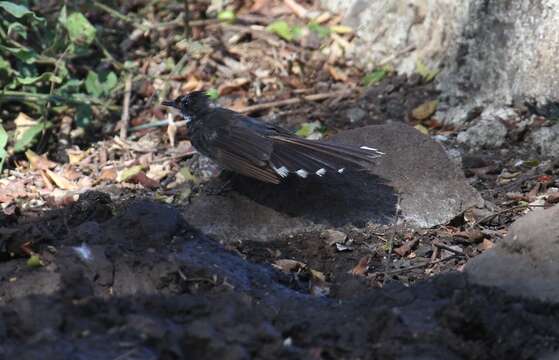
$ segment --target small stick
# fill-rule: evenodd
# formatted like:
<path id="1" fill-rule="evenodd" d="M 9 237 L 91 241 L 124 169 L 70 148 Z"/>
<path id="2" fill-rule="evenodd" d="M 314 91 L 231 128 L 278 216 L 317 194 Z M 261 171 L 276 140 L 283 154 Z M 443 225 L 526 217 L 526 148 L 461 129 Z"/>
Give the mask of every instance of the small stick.
<path id="1" fill-rule="evenodd" d="M 184 0 L 184 15 L 183 19 L 184 23 L 184 34 L 185 38 L 190 38 L 191 34 L 190 15 L 189 5 L 189 1 L 188 0 Z"/>
<path id="2" fill-rule="evenodd" d="M 264 103 L 246 107 L 239 110 L 239 112 L 245 113 L 249 114 L 257 111 L 277 107 L 296 104 L 300 103 L 304 101 L 318 101 L 336 97 L 346 96 L 351 94 L 354 90 L 344 90 L 340 91 L 327 93 L 320 93 L 311 95 L 303 96 L 300 98 L 294 98 Z"/>
<path id="3" fill-rule="evenodd" d="M 483 218 L 475 223 L 475 225 L 479 225 L 498 216 L 509 212 L 513 212 L 517 210 L 526 209 L 524 208 L 540 207 L 544 207 L 544 205 L 531 205 L 527 204 L 529 205 L 521 205 L 515 206 L 511 208 L 505 209 L 493 214 L 491 214 Z"/>
<path id="4" fill-rule="evenodd" d="M 443 262 L 451 259 L 456 257 L 458 256 L 454 254 L 449 256 L 432 262 L 428 262 L 421 264 L 414 265 L 406 268 L 398 269 L 382 273 L 382 274 L 387 275 L 392 275 L 405 272 L 412 270 L 417 269 L 428 266 Z"/>
<path id="5" fill-rule="evenodd" d="M 129 112 L 130 102 L 132 83 L 132 79 L 131 75 L 128 75 L 125 81 L 125 88 L 124 93 L 123 108 L 120 125 L 120 139 L 126 139 L 128 130 L 129 118 Z"/>
<path id="6" fill-rule="evenodd" d="M 464 252 L 462 251 L 456 250 L 436 240 L 431 243 L 435 246 L 435 247 L 446 250 L 455 254 L 456 255 L 461 256 L 465 256 Z"/>
<path id="7" fill-rule="evenodd" d="M 306 9 L 295 1 L 296 0 L 284 0 L 285 5 L 291 9 L 293 13 L 295 13 L 298 17 L 302 18 L 306 18 L 308 13 Z"/>
<path id="8" fill-rule="evenodd" d="M 349 95 L 354 91 L 352 90 L 344 90 L 340 91 L 327 93 L 321 93 L 305 96 L 301 98 L 295 98 L 270 102 L 246 107 L 239 110 L 239 112 L 249 114 L 259 110 L 263 110 L 275 107 L 297 104 L 306 101 L 318 101 L 330 98 L 339 97 Z M 146 124 L 136 126 L 130 129 L 131 132 L 169 125 L 169 120 L 162 120 Z M 178 127 L 185 126 L 187 122 L 185 121 L 179 121 L 174 123 Z"/>

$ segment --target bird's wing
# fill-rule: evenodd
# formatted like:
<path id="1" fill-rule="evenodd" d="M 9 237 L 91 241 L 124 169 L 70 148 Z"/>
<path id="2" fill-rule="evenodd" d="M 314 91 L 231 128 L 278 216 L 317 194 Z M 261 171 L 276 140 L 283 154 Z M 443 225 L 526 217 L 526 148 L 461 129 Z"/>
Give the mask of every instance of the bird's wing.
<path id="1" fill-rule="evenodd" d="M 242 121 L 236 121 L 225 127 L 219 127 L 211 136 L 211 141 L 215 150 L 215 159 L 221 164 L 229 169 L 244 175 L 252 177 L 262 181 L 276 184 L 280 182 L 280 177 L 277 172 L 272 169 L 269 164 L 270 157 L 273 150 L 273 141 L 261 133 L 241 119 L 238 119 Z"/>

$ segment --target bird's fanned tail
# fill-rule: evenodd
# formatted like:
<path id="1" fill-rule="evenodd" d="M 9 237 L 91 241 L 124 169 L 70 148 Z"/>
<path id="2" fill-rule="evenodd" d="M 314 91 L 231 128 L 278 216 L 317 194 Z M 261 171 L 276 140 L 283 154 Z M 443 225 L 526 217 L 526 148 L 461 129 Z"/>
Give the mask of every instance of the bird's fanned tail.
<path id="1" fill-rule="evenodd" d="M 273 142 L 273 151 L 270 158 L 271 163 L 275 172 L 282 177 L 286 177 L 291 173 L 303 178 L 305 178 L 310 175 L 323 176 L 333 174 L 342 174 L 348 169 L 365 169 L 374 164 L 374 160 L 384 154 L 373 148 L 365 146 L 359 148 L 320 141 L 303 139 L 294 137 L 280 136 L 272 136 Z"/>

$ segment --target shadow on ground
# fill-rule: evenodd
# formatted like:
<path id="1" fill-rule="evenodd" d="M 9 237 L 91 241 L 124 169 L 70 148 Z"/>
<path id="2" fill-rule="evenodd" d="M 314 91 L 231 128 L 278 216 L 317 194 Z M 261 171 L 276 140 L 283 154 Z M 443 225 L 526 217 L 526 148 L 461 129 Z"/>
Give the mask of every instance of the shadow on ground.
<path id="1" fill-rule="evenodd" d="M 178 359 L 182 358 L 265 359 L 377 359 L 448 359 L 539 358 L 559 348 L 559 307 L 508 296 L 499 291 L 469 284 L 465 276 L 457 273 L 442 275 L 408 288 L 395 282 L 374 290 L 358 278 L 340 281 L 336 286 L 349 288 L 344 298 L 311 296 L 305 279 L 283 273 L 264 263 L 254 263 L 202 234 L 185 223 L 175 208 L 147 200 L 138 200 L 114 205 L 103 193 L 88 193 L 70 207 L 52 212 L 25 224 L 21 221 L 2 232 L 2 243 L 13 252 L 21 251 L 22 239 L 31 242 L 45 264 L 36 268 L 28 266 L 25 258 L 16 257 L 0 262 L 0 355 L 4 358 L 33 359 L 39 358 L 60 359 Z"/>
<path id="2" fill-rule="evenodd" d="M 315 223 L 338 227 L 349 225 L 364 227 L 367 221 L 373 221 L 380 224 L 389 224 L 394 220 L 397 204 L 397 196 L 391 186 L 387 185 L 385 180 L 375 175 L 365 172 L 352 172 L 348 171 L 341 176 L 301 179 L 297 177 L 290 177 L 284 182 L 278 185 L 264 183 L 241 176 L 232 176 L 232 180 L 234 190 L 260 204 L 290 216 L 302 217 Z"/>

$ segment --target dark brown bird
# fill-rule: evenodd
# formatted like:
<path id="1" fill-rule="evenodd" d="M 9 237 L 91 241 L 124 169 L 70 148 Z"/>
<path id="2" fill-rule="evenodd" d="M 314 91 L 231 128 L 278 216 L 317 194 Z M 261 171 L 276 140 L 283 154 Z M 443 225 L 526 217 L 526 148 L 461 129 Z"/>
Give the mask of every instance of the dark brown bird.
<path id="1" fill-rule="evenodd" d="M 265 182 L 277 184 L 284 178 L 293 175 L 303 178 L 314 176 L 342 175 L 347 169 L 366 169 L 383 153 L 374 148 L 366 146 L 357 147 L 301 138 L 280 127 L 272 125 L 213 104 L 204 92 L 196 91 L 169 101 L 162 102 L 165 105 L 178 109 L 188 124 L 188 135 L 194 147 L 201 153 L 212 159 L 225 168 L 230 170 Z"/>

